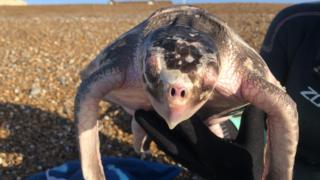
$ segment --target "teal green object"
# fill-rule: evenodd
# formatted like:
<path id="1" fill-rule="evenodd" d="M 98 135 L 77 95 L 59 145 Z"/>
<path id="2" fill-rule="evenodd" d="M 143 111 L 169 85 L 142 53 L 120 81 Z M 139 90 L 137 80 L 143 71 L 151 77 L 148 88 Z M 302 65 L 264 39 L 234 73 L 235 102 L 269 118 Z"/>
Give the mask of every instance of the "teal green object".
<path id="1" fill-rule="evenodd" d="M 241 116 L 237 115 L 238 116 L 233 116 L 229 119 L 234 125 L 237 129 L 238 130 L 239 130 L 241 122 Z M 265 129 L 264 131 L 264 139 L 265 143 L 267 139 L 267 133 Z"/>
<path id="2" fill-rule="evenodd" d="M 232 116 L 230 119 L 231 122 L 236 126 L 237 130 L 239 130 L 241 121 L 241 116 Z"/>

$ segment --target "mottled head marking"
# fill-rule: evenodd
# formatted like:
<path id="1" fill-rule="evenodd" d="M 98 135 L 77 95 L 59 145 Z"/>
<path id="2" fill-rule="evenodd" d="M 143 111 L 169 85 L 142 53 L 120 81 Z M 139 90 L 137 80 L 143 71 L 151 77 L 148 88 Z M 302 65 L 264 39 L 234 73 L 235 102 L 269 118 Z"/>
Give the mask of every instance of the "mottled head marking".
<path id="1" fill-rule="evenodd" d="M 166 66 L 169 69 L 179 69 L 181 72 L 188 73 L 191 71 L 196 71 L 205 61 L 200 59 L 207 58 L 209 53 L 211 55 L 211 59 L 206 59 L 206 63 L 210 63 L 208 61 L 214 62 L 217 60 L 215 56 L 216 56 L 217 51 L 212 39 L 208 35 L 199 32 L 189 27 L 179 26 L 175 26 L 169 27 L 160 29 L 154 33 L 154 37 L 152 40 L 153 43 L 152 46 L 162 49 Z"/>
<path id="2" fill-rule="evenodd" d="M 145 46 L 146 50 L 146 58 L 143 64 L 143 69 L 146 89 L 149 93 L 151 102 L 160 115 L 167 119 L 184 119 L 188 118 L 206 102 L 212 93 L 218 74 L 219 70 L 218 51 L 213 39 L 207 34 L 196 30 L 191 27 L 171 24 L 165 27 L 160 28 L 154 31 L 147 37 Z M 181 97 L 173 97 L 176 93 L 183 92 Z"/>
<path id="3" fill-rule="evenodd" d="M 165 57 L 164 58 L 166 63 L 166 67 L 169 69 L 178 69 L 182 71 L 180 72 L 189 72 L 193 70 L 196 70 L 197 64 L 200 64 L 200 58 L 203 56 L 195 46 L 195 45 L 190 44 L 183 40 L 178 38 L 176 39 L 172 38 L 168 38 L 158 41 L 155 45 L 159 47 L 164 49 L 165 53 Z"/>

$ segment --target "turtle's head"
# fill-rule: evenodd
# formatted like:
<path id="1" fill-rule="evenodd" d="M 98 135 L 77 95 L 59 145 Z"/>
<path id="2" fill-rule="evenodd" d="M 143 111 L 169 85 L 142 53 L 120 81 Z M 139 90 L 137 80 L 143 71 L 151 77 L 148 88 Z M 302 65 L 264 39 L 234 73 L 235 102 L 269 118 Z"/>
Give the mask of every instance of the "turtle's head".
<path id="1" fill-rule="evenodd" d="M 217 48 L 211 38 L 207 35 L 186 27 L 176 26 L 177 27 L 159 29 L 151 34 L 148 40 L 146 57 L 143 63 L 143 76 L 145 87 L 148 93 L 149 98 L 154 108 L 166 121 L 170 129 L 172 129 L 181 122 L 189 118 L 200 109 L 200 108 L 209 98 L 212 93 L 218 76 L 219 68 Z"/>

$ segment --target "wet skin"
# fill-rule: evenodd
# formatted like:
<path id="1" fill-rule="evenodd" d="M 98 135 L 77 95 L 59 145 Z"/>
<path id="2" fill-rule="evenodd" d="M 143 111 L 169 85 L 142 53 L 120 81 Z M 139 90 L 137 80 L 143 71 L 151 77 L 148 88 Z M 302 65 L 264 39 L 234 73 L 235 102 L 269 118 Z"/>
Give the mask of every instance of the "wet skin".
<path id="1" fill-rule="evenodd" d="M 120 37 L 113 43 L 104 49 L 81 73 L 82 82 L 78 90 L 75 101 L 75 117 L 78 133 L 82 169 L 85 179 L 105 179 L 100 159 L 99 142 L 97 123 L 98 104 L 101 100 L 113 102 L 120 105 L 132 116 L 137 109 L 154 110 L 165 119 L 171 129 L 181 122 L 196 114 L 203 119 L 212 131 L 212 132 L 223 138 L 218 125 L 230 115 L 250 103 L 265 111 L 267 115 L 268 135 L 265 158 L 264 171 L 264 179 L 292 179 L 292 172 L 298 139 L 298 116 L 295 104 L 271 73 L 262 58 L 226 25 L 223 21 L 201 9 L 189 6 L 177 6 L 156 11 L 147 19 Z M 141 151 L 146 138 L 144 131 L 133 119 L 132 126 L 134 137 L 134 146 L 136 151 Z"/>

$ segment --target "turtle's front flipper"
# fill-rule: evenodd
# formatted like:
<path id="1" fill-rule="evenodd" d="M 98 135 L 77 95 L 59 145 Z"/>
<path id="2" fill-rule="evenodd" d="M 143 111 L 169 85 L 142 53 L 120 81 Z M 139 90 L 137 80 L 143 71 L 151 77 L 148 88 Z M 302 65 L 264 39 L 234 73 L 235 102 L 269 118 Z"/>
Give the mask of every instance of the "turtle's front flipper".
<path id="1" fill-rule="evenodd" d="M 124 73 L 118 67 L 107 66 L 103 67 L 94 73 L 89 77 L 82 82 L 78 90 L 75 101 L 75 118 L 78 134 L 79 145 L 80 149 L 81 163 L 84 179 L 89 180 L 101 180 L 105 179 L 104 175 L 101 161 L 101 157 L 99 147 L 100 147 L 97 124 L 99 103 L 102 98 L 111 91 L 121 87 L 122 83 L 123 85 Z"/>
<path id="2" fill-rule="evenodd" d="M 263 77 L 253 73 L 248 73 L 243 80 L 241 86 L 241 94 L 245 100 L 246 100 L 267 113 L 267 118 L 268 138 L 266 155 L 264 173 L 264 178 L 275 180 L 291 180 L 298 140 L 299 127 L 298 126 L 298 115 L 295 102 L 290 98 L 288 94 L 277 86 L 269 82 Z"/>

